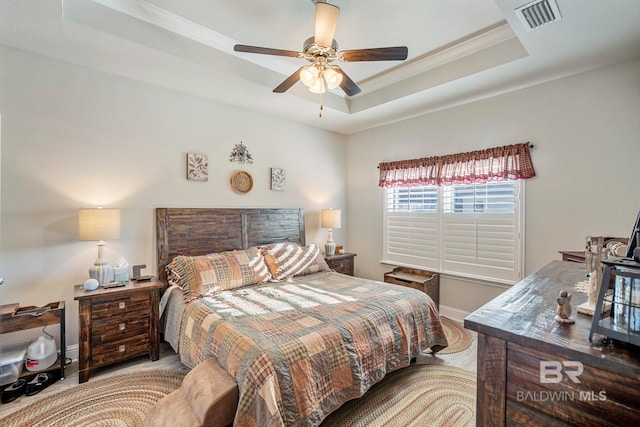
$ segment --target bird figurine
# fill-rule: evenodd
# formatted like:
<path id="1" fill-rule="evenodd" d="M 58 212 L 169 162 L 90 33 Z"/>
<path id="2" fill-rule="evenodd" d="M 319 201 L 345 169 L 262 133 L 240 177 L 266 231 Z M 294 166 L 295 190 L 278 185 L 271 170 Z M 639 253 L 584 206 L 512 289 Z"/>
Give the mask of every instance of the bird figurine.
<path id="1" fill-rule="evenodd" d="M 558 323 L 562 323 L 571 324 L 575 323 L 575 319 L 571 317 L 572 308 L 570 303 L 572 295 L 566 290 L 561 290 L 558 297 L 556 299 L 558 305 L 556 309 L 556 314 L 555 319 Z"/>

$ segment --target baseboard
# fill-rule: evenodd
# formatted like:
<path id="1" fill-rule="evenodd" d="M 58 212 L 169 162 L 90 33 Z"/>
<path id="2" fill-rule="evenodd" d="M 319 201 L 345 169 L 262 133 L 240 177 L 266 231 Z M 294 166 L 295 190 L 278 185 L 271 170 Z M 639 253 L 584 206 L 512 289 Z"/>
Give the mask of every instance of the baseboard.
<path id="1" fill-rule="evenodd" d="M 441 315 L 453 320 L 463 323 L 464 319 L 471 313 L 466 311 L 451 307 L 442 305 L 440 305 L 439 311 Z"/>
<path id="2" fill-rule="evenodd" d="M 66 348 L 65 353 L 65 357 L 72 360 L 73 361 L 77 361 L 79 357 L 79 346 L 80 345 L 77 344 L 73 345 L 68 345 Z"/>

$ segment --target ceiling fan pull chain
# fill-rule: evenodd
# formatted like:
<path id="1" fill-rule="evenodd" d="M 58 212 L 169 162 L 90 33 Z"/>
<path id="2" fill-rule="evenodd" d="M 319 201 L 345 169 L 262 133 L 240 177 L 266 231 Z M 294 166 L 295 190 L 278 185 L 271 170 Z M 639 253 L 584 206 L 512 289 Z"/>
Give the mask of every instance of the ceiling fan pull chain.
<path id="1" fill-rule="evenodd" d="M 319 117 L 322 118 L 323 111 L 322 94 L 323 93 L 318 94 L 320 95 L 320 106 Z"/>

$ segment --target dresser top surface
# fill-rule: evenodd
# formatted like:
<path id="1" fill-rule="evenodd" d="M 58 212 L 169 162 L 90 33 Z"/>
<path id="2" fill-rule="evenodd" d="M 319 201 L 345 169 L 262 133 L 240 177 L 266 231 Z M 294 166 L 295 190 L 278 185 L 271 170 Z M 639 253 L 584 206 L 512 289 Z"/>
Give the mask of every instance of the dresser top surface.
<path id="1" fill-rule="evenodd" d="M 589 336 L 593 317 L 576 312 L 577 305 L 587 301 L 589 296 L 576 290 L 575 285 L 585 279 L 585 270 L 583 264 L 559 261 L 553 261 L 530 275 L 503 293 L 474 312 L 465 319 L 465 327 L 483 334 L 527 345 L 537 345 L 572 350 L 590 356 L 609 359 L 627 364 L 640 366 L 640 347 L 620 343 L 602 345 L 590 343 Z M 562 324 L 555 321 L 557 304 L 556 299 L 563 288 L 572 294 L 571 304 L 576 324 Z"/>

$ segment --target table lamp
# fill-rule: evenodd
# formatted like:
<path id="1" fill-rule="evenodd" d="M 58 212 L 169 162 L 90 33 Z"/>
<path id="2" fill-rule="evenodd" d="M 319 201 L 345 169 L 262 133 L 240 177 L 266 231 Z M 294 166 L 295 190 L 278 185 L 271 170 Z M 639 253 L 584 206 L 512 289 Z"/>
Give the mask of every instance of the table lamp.
<path id="1" fill-rule="evenodd" d="M 78 220 L 79 240 L 84 241 L 98 241 L 98 256 L 93 266 L 89 270 L 90 278 L 96 279 L 101 285 L 106 284 L 113 280 L 113 267 L 110 266 L 104 255 L 105 240 L 112 240 L 120 238 L 120 209 L 89 208 L 91 209 L 78 209 Z"/>
<path id="2" fill-rule="evenodd" d="M 337 209 L 323 209 L 321 212 L 321 228 L 328 228 L 328 239 L 325 245 L 326 256 L 331 256 L 335 254 L 336 245 L 332 238 L 332 228 L 341 228 L 341 210 Z"/>

